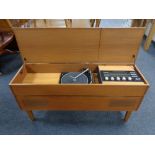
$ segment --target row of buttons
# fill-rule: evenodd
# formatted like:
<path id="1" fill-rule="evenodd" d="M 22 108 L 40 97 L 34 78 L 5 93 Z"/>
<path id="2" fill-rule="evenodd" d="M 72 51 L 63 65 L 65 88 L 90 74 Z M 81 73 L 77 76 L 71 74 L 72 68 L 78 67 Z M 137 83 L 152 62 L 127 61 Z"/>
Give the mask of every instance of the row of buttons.
<path id="1" fill-rule="evenodd" d="M 101 71 L 101 75 L 102 81 L 125 81 L 123 82 L 127 81 L 131 81 L 130 82 L 134 81 L 136 82 L 141 81 L 141 79 L 135 71 Z"/>
<path id="2" fill-rule="evenodd" d="M 116 79 L 114 77 L 105 77 L 105 80 L 108 81 L 109 80 L 113 81 Z M 133 79 L 131 77 L 127 77 L 126 79 L 126 77 L 122 77 L 123 82 L 124 81 L 128 80 L 131 81 Z M 122 80 L 121 79 L 120 77 L 116 77 L 117 82 L 118 81 Z"/>

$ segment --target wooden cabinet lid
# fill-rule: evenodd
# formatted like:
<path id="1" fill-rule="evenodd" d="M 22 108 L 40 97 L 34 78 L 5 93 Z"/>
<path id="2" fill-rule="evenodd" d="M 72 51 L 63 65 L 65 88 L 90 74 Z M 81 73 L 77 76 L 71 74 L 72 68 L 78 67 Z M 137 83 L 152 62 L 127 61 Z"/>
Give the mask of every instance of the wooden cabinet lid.
<path id="1" fill-rule="evenodd" d="M 126 63 L 131 64 L 135 63 L 136 58 L 139 50 L 140 44 L 142 40 L 144 33 L 144 28 L 110 28 L 112 29 L 106 28 L 108 29 L 102 29 L 101 32 L 101 37 L 99 53 L 99 60 L 100 62 L 109 63 Z"/>
<path id="2" fill-rule="evenodd" d="M 135 61 L 139 46 L 143 36 L 144 32 L 144 28 L 85 28 L 15 28 L 14 30 L 19 48 L 21 52 L 23 59 L 28 63 L 101 63 L 116 63 L 133 64 Z"/>

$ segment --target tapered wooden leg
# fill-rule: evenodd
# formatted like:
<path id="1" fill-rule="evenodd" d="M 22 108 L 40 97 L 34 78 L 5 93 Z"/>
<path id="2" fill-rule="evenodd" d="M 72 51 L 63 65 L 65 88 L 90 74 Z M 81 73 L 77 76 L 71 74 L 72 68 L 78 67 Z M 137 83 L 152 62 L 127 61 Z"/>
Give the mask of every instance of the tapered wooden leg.
<path id="1" fill-rule="evenodd" d="M 30 119 L 33 121 L 35 120 L 35 118 L 32 111 L 26 111 Z"/>
<path id="2" fill-rule="evenodd" d="M 132 111 L 127 111 L 125 115 L 124 121 L 128 121 L 128 120 L 132 113 Z"/>

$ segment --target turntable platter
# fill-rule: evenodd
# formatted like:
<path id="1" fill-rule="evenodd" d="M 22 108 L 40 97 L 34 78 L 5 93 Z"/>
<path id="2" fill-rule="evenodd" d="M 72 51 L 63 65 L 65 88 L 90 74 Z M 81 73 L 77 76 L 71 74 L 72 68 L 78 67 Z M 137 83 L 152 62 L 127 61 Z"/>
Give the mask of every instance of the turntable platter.
<path id="1" fill-rule="evenodd" d="M 68 72 L 70 73 L 63 74 L 61 78 L 61 83 L 64 84 L 82 84 L 80 83 L 85 84 L 83 83 L 88 84 L 88 77 L 84 74 L 83 74 L 76 78 L 74 78 L 80 74 L 80 72 Z"/>

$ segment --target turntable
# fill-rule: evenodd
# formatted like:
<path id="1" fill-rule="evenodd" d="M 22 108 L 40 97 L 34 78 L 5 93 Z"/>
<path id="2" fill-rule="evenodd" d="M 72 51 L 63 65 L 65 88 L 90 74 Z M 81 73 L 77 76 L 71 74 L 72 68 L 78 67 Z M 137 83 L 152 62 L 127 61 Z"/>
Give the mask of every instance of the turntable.
<path id="1" fill-rule="evenodd" d="M 92 74 L 90 70 L 89 69 L 89 68 L 85 69 L 81 69 L 83 70 L 80 72 L 65 72 L 61 73 L 60 79 L 60 83 L 63 84 L 87 84 L 92 83 Z"/>

